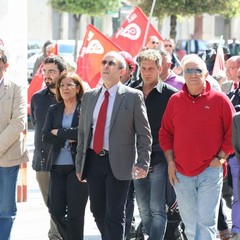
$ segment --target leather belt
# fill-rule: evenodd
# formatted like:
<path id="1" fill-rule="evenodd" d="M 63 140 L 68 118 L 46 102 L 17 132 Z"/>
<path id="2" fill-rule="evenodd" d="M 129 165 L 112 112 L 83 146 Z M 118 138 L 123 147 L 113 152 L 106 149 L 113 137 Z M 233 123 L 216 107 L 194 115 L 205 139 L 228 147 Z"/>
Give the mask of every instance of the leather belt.
<path id="1" fill-rule="evenodd" d="M 102 149 L 99 153 L 98 155 L 102 157 L 108 155 L 109 153 L 110 152 L 104 149 Z"/>

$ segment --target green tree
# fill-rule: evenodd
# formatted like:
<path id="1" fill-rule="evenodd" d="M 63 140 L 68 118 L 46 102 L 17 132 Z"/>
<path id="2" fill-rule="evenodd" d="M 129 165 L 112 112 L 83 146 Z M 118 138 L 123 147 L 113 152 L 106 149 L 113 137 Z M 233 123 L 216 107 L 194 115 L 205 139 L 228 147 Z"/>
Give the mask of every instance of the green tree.
<path id="1" fill-rule="evenodd" d="M 154 9 L 153 16 L 157 17 L 160 21 L 164 16 L 170 16 L 170 37 L 175 39 L 176 35 L 176 31 L 177 17 L 184 16 L 200 16 L 204 13 L 211 14 L 221 14 L 227 17 L 231 17 L 235 16 L 240 15 L 240 0 L 181 0 L 156 0 L 155 8 Z M 149 14 L 151 7 L 153 1 L 145 0 L 132 0 L 131 2 L 138 5 L 147 15 Z"/>
<path id="2" fill-rule="evenodd" d="M 81 17 L 84 13 L 84 15 L 95 16 L 99 16 L 105 14 L 107 11 L 112 10 L 117 10 L 119 7 L 119 1 L 115 0 L 49 0 L 49 1 L 53 8 L 54 8 L 62 12 L 72 13 L 76 24 L 75 25 L 75 29 L 74 31 L 76 44 L 74 56 L 76 60 L 77 52 L 77 41 L 79 40 L 80 36 L 80 27 Z"/>

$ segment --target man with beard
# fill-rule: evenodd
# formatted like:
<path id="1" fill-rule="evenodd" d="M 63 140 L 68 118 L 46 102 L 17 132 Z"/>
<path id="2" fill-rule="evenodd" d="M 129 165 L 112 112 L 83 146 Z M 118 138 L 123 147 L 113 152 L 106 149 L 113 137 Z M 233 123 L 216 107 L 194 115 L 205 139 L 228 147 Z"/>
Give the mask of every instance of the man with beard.
<path id="1" fill-rule="evenodd" d="M 44 64 L 42 70 L 44 77 L 46 88 L 39 91 L 34 94 L 31 100 L 31 120 L 33 125 L 35 129 L 35 134 L 34 143 L 35 147 L 32 166 L 36 173 L 36 178 L 38 182 L 44 201 L 47 207 L 48 194 L 50 175 L 50 166 L 48 165 L 47 158 L 49 151 L 50 145 L 46 144 L 42 142 L 42 129 L 49 106 L 56 103 L 55 92 L 55 84 L 58 78 L 61 74 L 66 72 L 66 64 L 63 59 L 59 56 L 51 55 L 44 60 Z M 50 218 L 50 229 L 48 235 L 49 239 L 53 240 L 62 239 L 59 234 L 57 230 L 56 226 Z"/>

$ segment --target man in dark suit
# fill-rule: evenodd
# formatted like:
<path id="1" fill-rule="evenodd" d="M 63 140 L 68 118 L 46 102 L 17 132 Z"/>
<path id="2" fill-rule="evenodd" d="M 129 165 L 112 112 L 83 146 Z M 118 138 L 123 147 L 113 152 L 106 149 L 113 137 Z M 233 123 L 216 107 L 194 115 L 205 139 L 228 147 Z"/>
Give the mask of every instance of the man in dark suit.
<path id="1" fill-rule="evenodd" d="M 233 38 L 232 41 L 233 42 L 228 45 L 230 53 L 231 56 L 235 56 L 240 55 L 240 44 L 236 42 L 236 38 Z"/>
<path id="2" fill-rule="evenodd" d="M 102 60 L 101 73 L 103 84 L 101 88 L 89 91 L 84 94 L 81 108 L 79 124 L 78 143 L 76 161 L 76 169 L 77 175 L 80 181 L 87 180 L 89 191 L 91 208 L 97 225 L 103 240 L 124 240 L 125 208 L 129 185 L 132 175 L 137 179 L 146 177 L 149 167 L 152 138 L 145 105 L 143 95 L 141 91 L 127 87 L 121 84 L 120 80 L 126 69 L 126 61 L 119 53 L 111 51 L 107 53 Z M 95 136 L 100 128 L 98 124 L 98 119 L 102 112 L 101 104 L 106 102 L 106 94 L 108 97 L 108 101 L 104 132 L 97 139 Z M 96 140 L 103 139 L 102 146 L 96 149 Z"/>

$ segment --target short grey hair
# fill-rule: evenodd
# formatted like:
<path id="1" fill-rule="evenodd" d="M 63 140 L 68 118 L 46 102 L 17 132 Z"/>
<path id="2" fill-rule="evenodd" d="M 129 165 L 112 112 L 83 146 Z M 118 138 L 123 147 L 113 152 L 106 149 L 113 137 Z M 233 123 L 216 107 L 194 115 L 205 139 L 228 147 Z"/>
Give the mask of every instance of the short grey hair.
<path id="1" fill-rule="evenodd" d="M 107 52 L 104 56 L 104 57 L 106 56 L 110 56 L 114 57 L 117 61 L 118 63 L 119 61 L 119 69 L 126 69 L 126 62 L 123 56 L 118 52 L 114 51 L 109 51 L 111 52 Z"/>
<path id="2" fill-rule="evenodd" d="M 155 62 L 157 66 L 162 66 L 162 57 L 160 53 L 159 54 L 159 50 L 151 49 L 146 49 L 148 50 L 144 50 L 139 53 L 139 63 L 141 66 L 141 61 L 146 60 L 153 61 Z"/>
<path id="3" fill-rule="evenodd" d="M 186 55 L 182 58 L 181 63 L 182 68 L 185 69 L 185 65 L 188 63 L 197 63 L 200 67 L 203 72 L 203 73 L 207 73 L 208 72 L 206 64 L 203 59 L 198 56 L 199 55 L 193 54 L 189 54 L 187 55 Z"/>

